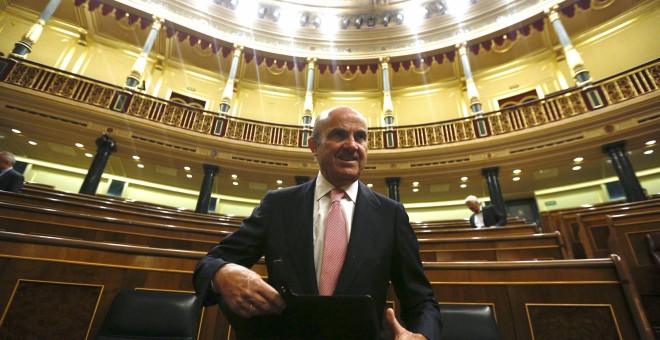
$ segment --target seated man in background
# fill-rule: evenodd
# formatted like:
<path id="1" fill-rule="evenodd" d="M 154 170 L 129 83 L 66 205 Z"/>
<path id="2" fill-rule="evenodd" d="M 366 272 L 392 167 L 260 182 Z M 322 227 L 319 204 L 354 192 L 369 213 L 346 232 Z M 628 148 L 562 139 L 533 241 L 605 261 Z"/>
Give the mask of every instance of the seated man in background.
<path id="1" fill-rule="evenodd" d="M 495 206 L 491 205 L 484 207 L 483 208 L 476 196 L 470 195 L 465 200 L 466 205 L 473 213 L 470 218 L 470 223 L 471 227 L 476 228 L 502 226 L 506 225 L 507 219 L 505 215 L 498 210 Z"/>
<path id="2" fill-rule="evenodd" d="M 4 191 L 8 191 L 20 193 L 22 189 L 24 181 L 24 176 L 13 168 L 16 161 L 14 155 L 11 153 L 3 150 L 0 154 L 0 190 Z"/>

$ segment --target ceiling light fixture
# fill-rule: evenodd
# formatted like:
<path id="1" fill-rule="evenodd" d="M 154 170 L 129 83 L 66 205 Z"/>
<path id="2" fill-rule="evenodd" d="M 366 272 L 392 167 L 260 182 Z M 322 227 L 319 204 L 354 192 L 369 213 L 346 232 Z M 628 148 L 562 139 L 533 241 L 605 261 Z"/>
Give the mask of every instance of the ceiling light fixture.
<path id="1" fill-rule="evenodd" d="M 316 28 L 318 29 L 321 25 L 322 23 L 322 18 L 319 16 L 315 16 L 312 22 L 312 25 Z"/>
<path id="2" fill-rule="evenodd" d="M 346 16 L 345 16 L 340 20 L 340 24 L 342 28 L 343 29 L 347 29 L 350 22 L 350 18 Z"/>
<path id="3" fill-rule="evenodd" d="M 300 26 L 306 26 L 307 23 L 309 18 L 309 14 L 307 13 L 302 13 L 300 18 L 299 20 Z"/>
<path id="4" fill-rule="evenodd" d="M 390 15 L 389 13 L 385 13 L 382 18 L 383 25 L 387 28 L 390 20 Z"/>
<path id="5" fill-rule="evenodd" d="M 356 29 L 360 29 L 363 23 L 363 17 L 360 16 L 355 19 L 354 24 Z"/>
<path id="6" fill-rule="evenodd" d="M 18 134 L 22 133 L 21 132 L 20 130 L 14 128 L 10 130 L 13 131 L 11 132 Z"/>
<path id="7" fill-rule="evenodd" d="M 369 15 L 367 18 L 367 26 L 370 28 L 374 28 L 375 26 L 376 20 L 374 16 L 373 15 Z"/>
<path id="8" fill-rule="evenodd" d="M 402 24 L 404 20 L 404 16 L 401 12 L 397 13 L 395 17 L 396 21 L 398 24 Z"/>
<path id="9" fill-rule="evenodd" d="M 275 9 L 272 14 L 273 20 L 276 22 L 280 19 L 281 13 L 280 9 Z"/>
<path id="10" fill-rule="evenodd" d="M 263 6 L 260 6 L 257 11 L 257 14 L 258 18 L 264 18 L 267 12 L 267 8 Z"/>

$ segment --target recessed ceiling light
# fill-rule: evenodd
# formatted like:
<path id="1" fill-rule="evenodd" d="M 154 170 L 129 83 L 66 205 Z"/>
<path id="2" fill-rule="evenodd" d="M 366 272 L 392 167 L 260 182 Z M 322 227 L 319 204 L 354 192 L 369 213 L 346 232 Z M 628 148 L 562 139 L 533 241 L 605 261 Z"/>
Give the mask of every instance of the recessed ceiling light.
<path id="1" fill-rule="evenodd" d="M 461 176 L 461 181 L 467 181 L 468 179 L 468 177 L 467 176 L 463 176 L 462 178 Z"/>
<path id="2" fill-rule="evenodd" d="M 581 170 L 582 168 L 582 167 L 578 165 L 579 166 L 576 166 L 572 167 L 572 170 L 577 171 L 577 170 Z"/>
<path id="3" fill-rule="evenodd" d="M 31 145 L 37 145 L 37 142 L 33 141 L 29 141 L 27 142 Z"/>
<path id="4" fill-rule="evenodd" d="M 144 168 L 144 164 L 139 163 L 138 165 L 137 163 L 137 167 L 140 168 Z"/>
<path id="5" fill-rule="evenodd" d="M 186 174 L 187 179 L 188 178 L 192 178 L 192 174 Z"/>
<path id="6" fill-rule="evenodd" d="M 373 186 L 373 184 L 372 183 L 368 183 L 367 186 L 367 187 L 372 188 Z"/>
<path id="7" fill-rule="evenodd" d="M 279 185 L 283 183 L 283 181 L 282 180 L 278 180 L 275 182 Z"/>
<path id="8" fill-rule="evenodd" d="M 235 181 L 231 183 L 235 186 L 238 186 L 239 183 L 236 181 Z"/>
<path id="9" fill-rule="evenodd" d="M 648 155 L 652 154 L 654 151 L 655 150 L 647 150 L 643 152 L 643 154 Z"/>
<path id="10" fill-rule="evenodd" d="M 462 188 L 466 188 L 467 186 L 467 184 L 461 184 L 460 187 Z"/>
<path id="11" fill-rule="evenodd" d="M 192 169 L 188 166 L 184 166 L 184 170 L 186 171 L 190 171 Z"/>
<path id="12" fill-rule="evenodd" d="M 140 157 L 136 155 L 135 154 L 132 158 L 135 160 L 140 160 Z"/>
<path id="13" fill-rule="evenodd" d="M 521 178 L 517 176 L 515 177 L 513 177 L 512 180 L 515 181 L 519 181 Z"/>
<path id="14" fill-rule="evenodd" d="M 419 182 L 415 181 L 411 183 L 413 184 L 412 185 L 415 187 L 419 185 Z"/>
<path id="15" fill-rule="evenodd" d="M 85 146 L 81 143 L 75 143 L 74 145 L 79 148 L 83 148 Z"/>
<path id="16" fill-rule="evenodd" d="M 645 145 L 652 145 L 656 144 L 656 140 L 650 140 L 646 142 Z"/>
<path id="17" fill-rule="evenodd" d="M 89 153 L 85 153 L 84 156 L 89 158 L 93 157 L 93 154 Z"/>
<path id="18" fill-rule="evenodd" d="M 11 129 L 11 131 L 17 134 L 19 134 L 22 132 L 20 130 L 13 128 L 15 129 Z"/>
<path id="19" fill-rule="evenodd" d="M 585 159 L 582 157 L 577 157 L 572 160 L 575 162 L 581 162 Z"/>
<path id="20" fill-rule="evenodd" d="M 512 171 L 514 172 L 512 173 L 516 174 L 520 174 L 521 173 L 521 169 L 516 169 Z"/>
<path id="21" fill-rule="evenodd" d="M 413 192 L 417 192 L 420 190 L 417 188 L 413 188 L 412 190 Z"/>
<path id="22" fill-rule="evenodd" d="M 237 179 L 238 176 L 236 174 L 232 174 L 231 177 L 233 179 Z"/>

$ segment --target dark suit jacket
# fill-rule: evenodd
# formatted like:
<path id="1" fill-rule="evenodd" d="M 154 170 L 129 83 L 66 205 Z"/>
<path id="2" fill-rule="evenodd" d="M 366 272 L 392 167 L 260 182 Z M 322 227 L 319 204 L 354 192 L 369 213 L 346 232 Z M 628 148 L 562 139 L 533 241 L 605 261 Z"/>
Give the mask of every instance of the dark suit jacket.
<path id="1" fill-rule="evenodd" d="M 430 339 L 439 339 L 441 326 L 439 307 L 433 296 L 433 291 L 424 273 L 419 256 L 419 246 L 402 204 L 372 191 L 360 181 L 352 224 L 352 228 L 345 261 L 334 295 L 369 295 L 375 299 L 379 320 L 382 320 L 390 280 L 400 302 L 400 314 L 405 327 L 412 332 L 421 333 Z M 249 217 L 243 221 L 241 228 L 224 239 L 199 261 L 195 269 L 193 280 L 196 291 L 205 306 L 221 302 L 220 296 L 210 289 L 210 282 L 216 270 L 226 263 L 236 263 L 250 268 L 264 255 L 268 273 L 268 281 L 271 286 L 278 288 L 284 285 L 297 294 L 318 295 L 313 252 L 313 213 L 315 180 L 297 186 L 268 192 Z"/>
<path id="2" fill-rule="evenodd" d="M 0 190 L 7 191 L 17 192 L 21 192 L 24 181 L 24 176 L 16 170 L 12 169 L 0 175 Z"/>
<path id="3" fill-rule="evenodd" d="M 506 225 L 507 220 L 506 216 L 499 211 L 494 205 L 490 205 L 488 206 L 482 207 L 484 223 L 485 227 L 494 226 L 502 226 Z M 471 227 L 476 228 L 475 221 L 475 213 L 470 218 L 470 223 Z"/>

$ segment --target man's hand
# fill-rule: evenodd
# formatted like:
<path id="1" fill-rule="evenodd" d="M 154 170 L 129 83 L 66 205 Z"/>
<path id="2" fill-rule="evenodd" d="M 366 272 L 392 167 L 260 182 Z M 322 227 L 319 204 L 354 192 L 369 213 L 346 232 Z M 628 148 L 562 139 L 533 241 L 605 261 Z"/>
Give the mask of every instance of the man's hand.
<path id="1" fill-rule="evenodd" d="M 388 308 L 386 312 L 387 326 L 387 330 L 391 336 L 392 335 L 394 340 L 402 340 L 415 339 L 426 340 L 426 337 L 420 334 L 413 333 L 407 330 L 401 326 L 397 320 L 393 308 Z"/>
<path id="2" fill-rule="evenodd" d="M 285 303 L 283 299 L 275 289 L 269 285 L 255 272 L 249 269 L 239 265 L 230 263 L 223 266 L 216 272 L 213 278 L 213 285 L 222 296 L 225 301 L 232 310 L 243 317 L 250 317 L 258 315 L 275 314 L 279 314 L 285 309 Z"/>

